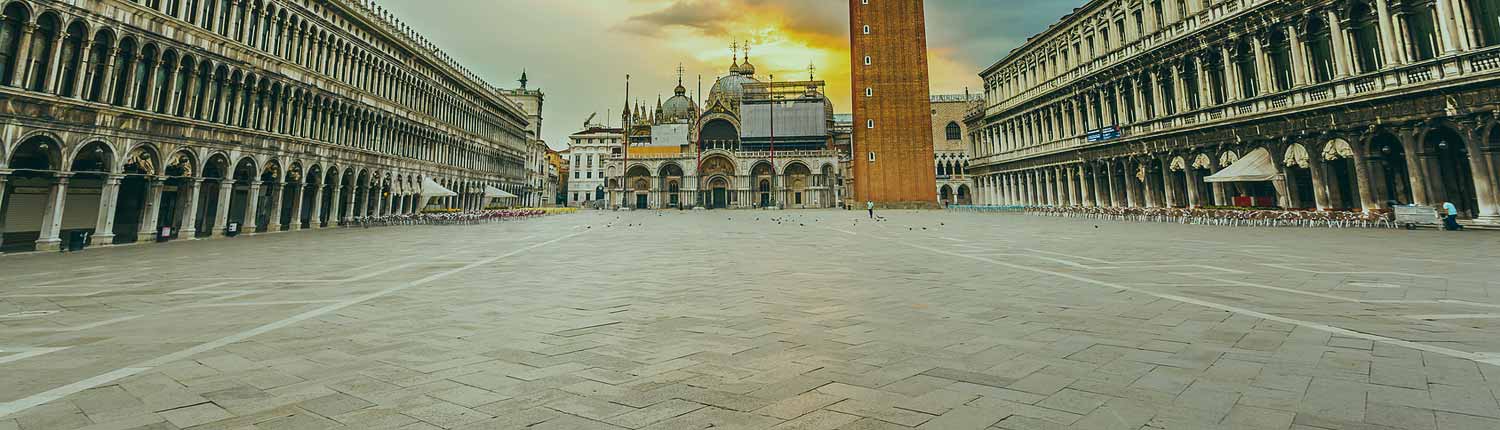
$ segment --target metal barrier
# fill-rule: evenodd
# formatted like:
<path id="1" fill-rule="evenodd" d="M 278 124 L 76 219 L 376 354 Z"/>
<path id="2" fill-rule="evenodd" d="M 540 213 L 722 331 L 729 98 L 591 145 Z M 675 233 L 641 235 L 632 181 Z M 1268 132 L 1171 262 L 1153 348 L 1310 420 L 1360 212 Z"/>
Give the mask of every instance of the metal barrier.
<path id="1" fill-rule="evenodd" d="M 1026 212 L 1027 207 L 1016 205 L 1001 206 L 993 205 L 949 205 L 946 209 L 950 211 L 967 212 L 1005 213 L 1022 213 Z"/>

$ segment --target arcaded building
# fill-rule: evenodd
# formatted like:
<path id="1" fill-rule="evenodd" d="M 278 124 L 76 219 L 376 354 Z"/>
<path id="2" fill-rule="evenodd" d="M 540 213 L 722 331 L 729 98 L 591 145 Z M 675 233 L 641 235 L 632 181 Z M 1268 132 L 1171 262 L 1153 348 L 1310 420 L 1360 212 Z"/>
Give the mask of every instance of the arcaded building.
<path id="1" fill-rule="evenodd" d="M 523 194 L 526 187 L 527 116 L 501 94 L 386 13 L 360 1 L 254 0 L 237 1 L 13 0 L 4 2 L 0 33 L 0 152 L 0 222 L 5 250 L 55 249 L 73 230 L 89 232 L 95 245 L 151 241 L 166 227 L 171 238 L 221 237 L 232 224 L 243 234 L 333 226 L 356 217 L 417 211 L 425 204 L 422 193 L 435 185 L 460 193 L 436 204 L 446 207 L 482 208 L 488 188 Z"/>
<path id="2" fill-rule="evenodd" d="M 1278 206 L 1283 208 L 1377 210 L 1394 203 L 1439 205 L 1451 201 L 1468 217 L 1491 223 L 1500 218 L 1496 187 L 1500 172 L 1500 129 L 1496 129 L 1494 112 L 1500 100 L 1500 2 L 1493 0 L 1357 0 L 1331 1 L 1217 0 L 1091 0 L 984 71 L 986 103 L 966 116 L 976 153 L 971 168 L 978 178 L 980 202 L 992 204 L 1065 205 L 1130 207 Z"/>

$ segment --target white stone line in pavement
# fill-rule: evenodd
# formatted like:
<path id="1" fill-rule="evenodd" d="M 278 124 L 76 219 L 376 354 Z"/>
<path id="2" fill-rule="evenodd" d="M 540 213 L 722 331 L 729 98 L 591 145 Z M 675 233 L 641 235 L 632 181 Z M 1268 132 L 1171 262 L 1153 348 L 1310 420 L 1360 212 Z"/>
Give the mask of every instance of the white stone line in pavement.
<path id="1" fill-rule="evenodd" d="M 16 354 L 4 356 L 0 356 L 0 364 L 4 364 L 50 353 L 68 349 L 70 347 L 23 348 L 15 347 L 0 347 L 0 352 L 15 352 Z"/>
<path id="2" fill-rule="evenodd" d="M 1234 274 L 1244 274 L 1248 272 L 1212 266 L 1196 264 L 1144 264 L 1148 263 L 1161 263 L 1141 261 L 1135 262 L 1114 263 L 1102 260 L 1090 259 L 1108 264 L 1111 266 L 1094 266 L 1063 259 L 1039 255 L 1029 254 L 1001 253 L 999 254 L 988 254 L 992 256 L 1025 257 L 1045 260 L 1071 267 L 1086 270 L 1148 270 L 1174 268 L 1196 268 Z M 1054 254 L 1077 258 L 1079 257 L 1048 252 Z M 1027 249 L 1027 251 L 1039 251 L 1032 249 Z"/>
<path id="3" fill-rule="evenodd" d="M 253 328 L 192 347 L 145 361 L 134 366 L 119 369 L 88 379 L 0 405 L 0 419 L 5 417 L 66 396 L 205 352 L 210 351 L 256 336 L 374 299 L 426 284 L 477 267 L 490 264 L 515 255 L 584 234 L 585 230 L 531 245 L 503 254 L 473 262 L 469 264 L 425 277 L 411 282 L 356 297 Z"/>
<path id="4" fill-rule="evenodd" d="M 298 305 L 336 303 L 340 302 L 340 300 L 310 300 L 308 301 L 278 301 L 256 302 L 237 302 L 215 303 L 204 303 L 184 306 L 190 308 L 225 307 L 254 306 Z"/>
<path id="5" fill-rule="evenodd" d="M 68 293 L 46 294 L 19 294 L 0 296 L 0 299 L 7 298 L 36 298 L 59 297 L 88 297 L 112 291 L 114 290 L 99 290 L 97 291 L 82 293 Z"/>
<path id="6" fill-rule="evenodd" d="M 1231 285 L 1269 290 L 1309 296 L 1339 301 L 1357 303 L 1362 301 L 1360 299 L 1316 292 L 1280 287 L 1252 283 L 1248 282 L 1218 278 L 1198 274 L 1188 273 L 1171 273 L 1171 275 L 1186 276 L 1209 280 Z"/>
<path id="7" fill-rule="evenodd" d="M 1468 319 L 1500 319 L 1500 314 L 1432 314 L 1428 315 L 1404 315 L 1403 318 L 1422 320 L 1445 320 Z"/>
<path id="8" fill-rule="evenodd" d="M 939 254 L 971 259 L 1020 270 L 1049 275 L 1109 288 L 1235 313 L 1262 319 L 1305 327 L 1342 336 L 1362 339 L 1439 354 L 1472 361 L 1490 363 L 1485 360 L 1495 360 L 1500 363 L 1500 358 L 1485 356 L 1481 354 L 1403 340 L 1336 327 L 1324 324 L 1273 315 L 1253 310 L 1179 295 L 1159 293 L 1147 290 L 1061 272 L 1009 263 L 986 257 L 962 254 L 902 241 L 895 241 L 901 244 Z"/>
<path id="9" fill-rule="evenodd" d="M 1175 276 L 1189 276 L 1227 284 L 1264 289 L 1317 297 L 1348 302 L 1370 304 L 1450 304 L 1494 308 L 1500 308 L 1500 305 L 1483 303 L 1454 299 L 1364 299 L 1293 289 L 1211 277 L 1192 273 L 1168 273 Z M 1175 286 L 1201 286 L 1199 285 L 1171 285 Z M 1210 287 L 1219 285 L 1200 285 Z"/>
<path id="10" fill-rule="evenodd" d="M 830 227 L 826 227 L 830 230 L 831 230 L 849 235 L 857 235 L 857 233 L 850 231 L 834 228 Z"/>
<path id="11" fill-rule="evenodd" d="M 144 315 L 130 315 L 92 323 L 74 326 L 58 327 L 46 327 L 14 328 L 10 329 L 0 328 L 0 332 L 15 333 L 40 333 L 81 331 L 130 320 L 142 317 Z"/>
<path id="12" fill-rule="evenodd" d="M 1316 274 L 1339 275 L 1377 275 L 1400 276 L 1435 279 L 1444 279 L 1440 276 L 1416 274 L 1401 272 L 1387 272 L 1375 271 L 1363 272 L 1351 271 L 1341 272 L 1319 271 L 1308 269 L 1293 267 L 1297 265 L 1318 265 L 1322 263 L 1288 263 L 1284 264 L 1280 263 L 1260 263 L 1261 265 L 1285 270 L 1297 271 Z"/>
<path id="13" fill-rule="evenodd" d="M 8 416 L 73 394 L 148 370 L 147 368 L 121 368 L 113 371 L 24 398 L 5 403 L 0 403 L 0 418 Z"/>
<path id="14" fill-rule="evenodd" d="M 962 243 L 968 241 L 964 240 L 955 238 L 947 237 L 941 237 L 942 239 L 954 242 Z"/>

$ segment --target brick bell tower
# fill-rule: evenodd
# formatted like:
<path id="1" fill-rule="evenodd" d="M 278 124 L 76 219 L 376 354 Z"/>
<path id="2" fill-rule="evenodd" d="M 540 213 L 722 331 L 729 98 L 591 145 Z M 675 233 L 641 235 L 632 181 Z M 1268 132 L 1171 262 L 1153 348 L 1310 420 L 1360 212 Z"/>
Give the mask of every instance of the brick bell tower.
<path id="1" fill-rule="evenodd" d="M 868 200 L 882 207 L 909 208 L 931 208 L 937 205 L 927 49 L 923 0 L 849 0 L 851 33 L 853 123 L 853 164 L 856 205 L 861 206 Z"/>

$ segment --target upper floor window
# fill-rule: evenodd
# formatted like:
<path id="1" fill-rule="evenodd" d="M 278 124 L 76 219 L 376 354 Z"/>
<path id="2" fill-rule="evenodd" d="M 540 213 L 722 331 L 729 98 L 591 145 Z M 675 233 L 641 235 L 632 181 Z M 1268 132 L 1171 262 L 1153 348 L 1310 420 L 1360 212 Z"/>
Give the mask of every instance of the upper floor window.
<path id="1" fill-rule="evenodd" d="M 863 64 L 867 66 L 872 65 L 872 57 L 870 56 L 865 56 L 863 62 Z"/>
<path id="2" fill-rule="evenodd" d="M 955 122 L 949 122 L 946 127 L 946 140 L 958 140 L 962 139 L 962 134 L 961 127 Z"/>
<path id="3" fill-rule="evenodd" d="M 862 33 L 866 35 L 872 34 L 871 33 L 871 27 L 868 25 L 864 25 L 862 28 Z"/>

